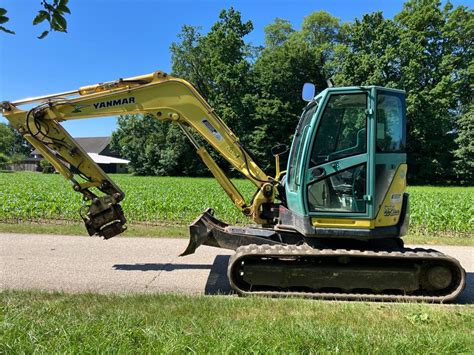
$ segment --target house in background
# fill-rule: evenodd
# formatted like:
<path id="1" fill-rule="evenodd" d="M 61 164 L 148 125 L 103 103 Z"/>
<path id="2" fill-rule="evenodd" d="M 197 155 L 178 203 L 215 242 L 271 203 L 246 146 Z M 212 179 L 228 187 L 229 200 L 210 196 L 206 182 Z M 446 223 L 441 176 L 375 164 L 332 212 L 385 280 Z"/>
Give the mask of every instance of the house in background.
<path id="1" fill-rule="evenodd" d="M 95 163 L 97 163 L 102 170 L 107 173 L 127 173 L 129 161 L 120 157 L 120 155 L 110 149 L 111 137 L 85 137 L 83 138 L 74 138 L 77 143 L 85 150 Z M 39 163 L 43 158 L 40 152 L 35 149 L 30 155 L 28 161 L 37 162 L 37 171 L 40 171 Z"/>

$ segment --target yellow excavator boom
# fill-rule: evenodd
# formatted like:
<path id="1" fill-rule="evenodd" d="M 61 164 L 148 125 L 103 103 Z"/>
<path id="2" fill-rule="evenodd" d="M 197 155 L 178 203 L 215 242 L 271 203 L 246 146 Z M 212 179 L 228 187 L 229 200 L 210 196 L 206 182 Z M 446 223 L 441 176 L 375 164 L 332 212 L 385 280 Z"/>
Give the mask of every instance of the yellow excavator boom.
<path id="1" fill-rule="evenodd" d="M 92 201 L 88 211 L 83 211 L 81 215 L 86 223 L 89 233 L 102 235 L 109 238 L 124 230 L 125 219 L 118 203 L 124 198 L 124 193 L 102 170 L 77 143 L 59 123 L 70 120 L 140 113 L 151 116 L 159 120 L 173 122 L 179 125 L 196 149 L 198 154 L 235 205 L 258 224 L 271 224 L 270 220 L 261 216 L 262 205 L 274 203 L 277 181 L 266 175 L 257 165 L 243 148 L 237 137 L 189 82 L 158 71 L 151 74 L 82 87 L 74 91 L 16 101 L 2 103 L 3 114 L 11 123 L 54 167 L 61 174 L 72 183 L 74 190 L 83 194 L 85 200 Z M 196 134 L 205 140 L 237 170 L 253 183 L 258 189 L 251 203 L 247 204 L 244 198 L 207 151 L 195 138 Z M 40 103 L 30 110 L 22 110 L 20 105 Z M 81 180 L 77 178 L 70 167 L 75 167 L 80 173 Z M 99 196 L 90 188 L 96 188 L 104 193 L 104 196 Z"/>

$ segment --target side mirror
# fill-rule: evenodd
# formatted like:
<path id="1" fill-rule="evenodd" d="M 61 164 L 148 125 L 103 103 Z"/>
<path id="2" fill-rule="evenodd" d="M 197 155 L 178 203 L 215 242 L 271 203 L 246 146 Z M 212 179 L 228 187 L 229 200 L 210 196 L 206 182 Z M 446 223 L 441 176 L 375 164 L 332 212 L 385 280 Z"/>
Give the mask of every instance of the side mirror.
<path id="1" fill-rule="evenodd" d="M 273 156 L 278 156 L 283 154 L 287 152 L 289 148 L 288 147 L 286 144 L 279 144 L 271 148 L 271 152 Z"/>
<path id="2" fill-rule="evenodd" d="M 315 85 L 311 83 L 306 83 L 303 85 L 302 94 L 302 99 L 307 102 L 311 101 L 314 98 L 316 90 L 315 89 Z"/>

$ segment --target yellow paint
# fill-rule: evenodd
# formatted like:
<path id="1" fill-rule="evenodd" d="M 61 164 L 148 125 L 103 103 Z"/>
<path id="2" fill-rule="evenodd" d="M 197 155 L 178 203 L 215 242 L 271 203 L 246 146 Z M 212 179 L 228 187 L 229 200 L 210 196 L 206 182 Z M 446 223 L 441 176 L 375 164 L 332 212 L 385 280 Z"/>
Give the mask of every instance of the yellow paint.
<path id="1" fill-rule="evenodd" d="M 321 228 L 343 228 L 366 229 L 374 229 L 374 221 L 365 219 L 353 219 L 331 218 L 312 218 L 312 222 L 313 226 Z"/>
<path id="2" fill-rule="evenodd" d="M 245 210 L 246 206 L 245 200 L 235 186 L 225 174 L 215 161 L 210 155 L 205 148 L 201 147 L 197 150 L 197 153 L 211 172 L 215 178 L 218 182 L 223 188 L 233 202 L 240 210 Z"/>
<path id="3" fill-rule="evenodd" d="M 406 190 L 406 184 L 407 164 L 401 164 L 398 168 L 393 179 L 376 217 L 375 223 L 375 227 L 379 227 L 392 226 L 397 224 L 399 220 L 403 201 L 403 195 Z"/>
<path id="4" fill-rule="evenodd" d="M 224 157 L 234 168 L 240 172 L 258 188 L 251 205 L 247 206 L 242 196 L 206 151 L 196 147 L 198 153 L 236 206 L 260 225 L 270 223 L 260 218 L 263 203 L 273 203 L 277 181 L 270 184 L 273 191 L 265 197 L 264 190 L 268 188 L 271 178 L 265 174 L 242 148 L 238 139 L 235 135 L 191 84 L 184 80 L 172 77 L 158 70 L 155 73 L 82 87 L 77 90 L 45 97 L 25 100 L 17 103 L 3 102 L 3 114 L 59 172 L 73 183 L 76 190 L 89 199 L 94 198 L 94 194 L 88 190 L 88 186 L 98 186 L 101 191 L 109 195 L 124 194 L 64 129 L 58 122 L 95 117 L 105 117 L 138 113 L 151 115 L 159 120 L 167 120 L 189 128 L 204 139 Z M 54 151 L 66 162 L 73 166 L 90 179 L 90 185 L 79 185 L 68 168 L 49 151 Z M 21 104 L 39 102 L 41 104 L 31 111 L 28 119 L 28 111 L 18 108 Z M 34 116 L 43 132 L 48 132 L 47 136 L 41 133 L 32 122 Z"/>

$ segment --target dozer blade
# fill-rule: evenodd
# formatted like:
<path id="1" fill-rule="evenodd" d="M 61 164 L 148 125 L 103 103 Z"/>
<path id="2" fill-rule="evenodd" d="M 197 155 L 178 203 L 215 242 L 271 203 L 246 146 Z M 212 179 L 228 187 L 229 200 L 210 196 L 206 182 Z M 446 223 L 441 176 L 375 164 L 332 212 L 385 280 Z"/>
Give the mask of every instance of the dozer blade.
<path id="1" fill-rule="evenodd" d="M 180 256 L 186 256 L 194 253 L 199 246 L 203 245 L 226 249 L 235 250 L 241 246 L 254 244 L 258 245 L 265 244 L 283 244 L 274 240 L 277 236 L 275 232 L 271 230 L 259 228 L 229 226 L 229 225 L 215 218 L 213 210 L 209 208 L 198 217 L 189 227 L 190 235 L 189 243 L 186 249 Z"/>

